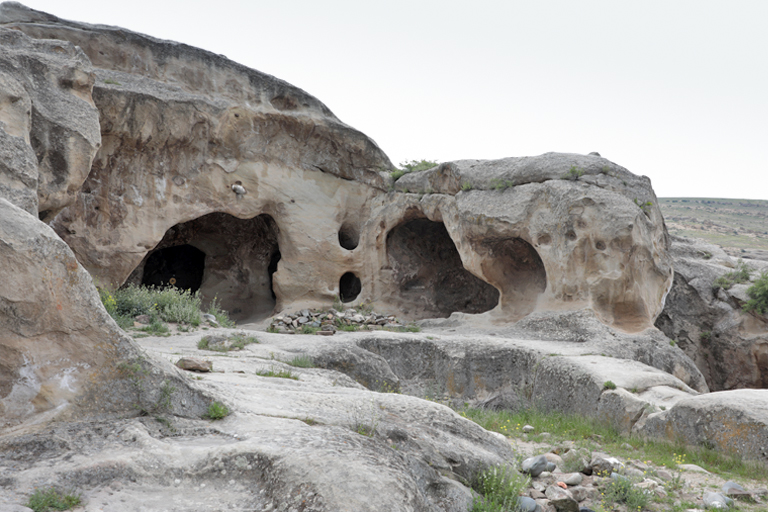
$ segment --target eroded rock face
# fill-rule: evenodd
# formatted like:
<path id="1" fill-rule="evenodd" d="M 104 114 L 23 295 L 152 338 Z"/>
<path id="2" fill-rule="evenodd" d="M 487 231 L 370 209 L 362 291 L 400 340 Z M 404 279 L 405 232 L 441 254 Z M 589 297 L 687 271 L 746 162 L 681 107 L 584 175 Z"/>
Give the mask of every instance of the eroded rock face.
<path id="1" fill-rule="evenodd" d="M 664 309 L 656 322 L 657 327 L 678 344 L 695 362 L 706 378 L 711 390 L 723 390 L 747 387 L 758 388 L 768 388 L 768 320 L 764 316 L 742 312 L 742 305 L 749 299 L 745 292 L 751 283 L 736 284 L 727 290 L 713 286 L 717 278 L 736 269 L 738 261 L 730 257 L 719 247 L 699 240 L 673 237 L 672 251 L 675 270 L 673 286 L 666 300 Z M 759 271 L 768 269 L 766 261 L 744 260 L 753 270 L 753 277 L 759 276 Z"/>
<path id="2" fill-rule="evenodd" d="M 596 155 L 551 154 L 491 161 L 458 161 L 402 177 L 393 187 L 388 159 L 369 138 L 340 122 L 321 102 L 289 84 L 198 49 L 113 28 L 70 22 L 15 6 L 3 10 L 3 24 L 37 38 L 65 39 L 81 47 L 95 66 L 94 100 L 100 112 L 103 144 L 75 204 L 58 214 L 52 225 L 102 286 L 117 286 L 146 269 L 142 262 L 150 252 L 173 247 L 176 227 L 215 213 L 248 220 L 266 214 L 274 221 L 280 261 L 263 272 L 264 257 L 245 253 L 227 268 L 203 268 L 201 291 L 207 301 L 218 290 L 219 299 L 243 311 L 241 318 L 262 318 L 272 311 L 330 304 L 339 295 L 345 302 L 367 300 L 412 319 L 448 316 L 456 312 L 483 313 L 496 322 L 516 321 L 535 311 L 593 308 L 605 323 L 634 332 L 650 326 L 660 311 L 672 277 L 663 222 L 649 182 Z M 239 276 L 242 286 L 226 290 L 211 285 L 215 275 Z M 223 237 L 203 251 L 207 263 L 213 253 L 233 250 Z M 263 291 L 264 278 L 271 276 L 272 292 Z"/>
<path id="3" fill-rule="evenodd" d="M 73 202 L 90 169 L 90 163 L 100 144 L 99 115 L 92 101 L 93 69 L 85 53 L 66 40 L 35 40 L 18 31 L 0 28 L 0 46 L 4 47 L 0 55 L 0 146 L 2 154 L 0 188 L 0 197 L 4 197 L 25 210 L 46 219 L 50 219 L 65 206 Z"/>

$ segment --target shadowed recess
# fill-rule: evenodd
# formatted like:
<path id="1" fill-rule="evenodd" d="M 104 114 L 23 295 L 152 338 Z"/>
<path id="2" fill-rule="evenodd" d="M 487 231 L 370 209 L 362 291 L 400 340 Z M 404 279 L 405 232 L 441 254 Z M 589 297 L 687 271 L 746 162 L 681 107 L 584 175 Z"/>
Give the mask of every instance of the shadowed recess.
<path id="1" fill-rule="evenodd" d="M 489 282 L 501 290 L 501 300 L 502 310 L 510 314 L 513 319 L 519 319 L 530 313 L 535 309 L 538 296 L 546 290 L 547 280 L 545 267 L 537 251 L 525 240 L 518 238 L 485 238 L 474 245 L 477 252 L 483 256 L 482 270 Z"/>
<path id="2" fill-rule="evenodd" d="M 360 279 L 352 272 L 347 272 L 340 277 L 339 290 L 341 300 L 343 303 L 354 301 L 360 293 L 362 288 Z"/>
<path id="3" fill-rule="evenodd" d="M 499 294 L 497 289 L 473 275 L 464 268 L 459 254 L 443 223 L 431 221 L 427 219 L 416 219 L 402 223 L 391 230 L 387 236 L 387 254 L 389 263 L 394 272 L 394 278 L 399 288 L 404 307 L 408 309 L 411 316 L 424 318 L 435 317 L 448 317 L 452 312 L 481 313 L 492 309 L 498 304 Z"/>
<path id="4" fill-rule="evenodd" d="M 279 229 L 271 216 L 264 214 L 248 219 L 239 219 L 226 213 L 213 213 L 171 227 L 160 242 L 133 272 L 126 282 L 160 286 L 172 285 L 194 291 L 199 290 L 205 306 L 215 298 L 234 320 L 241 321 L 257 321 L 271 314 L 276 302 L 276 297 L 272 287 L 272 276 L 277 269 L 280 258 L 278 239 Z"/>

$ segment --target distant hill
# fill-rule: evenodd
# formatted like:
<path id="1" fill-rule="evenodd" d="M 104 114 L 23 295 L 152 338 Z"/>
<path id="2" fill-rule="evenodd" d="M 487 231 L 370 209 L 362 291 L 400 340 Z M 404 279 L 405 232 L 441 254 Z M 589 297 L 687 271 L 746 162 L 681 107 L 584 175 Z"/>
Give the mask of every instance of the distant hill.
<path id="1" fill-rule="evenodd" d="M 722 199 L 718 198 L 659 198 L 659 203 L 669 232 L 674 235 L 699 238 L 720 245 L 730 254 L 739 257 L 768 260 L 768 201 L 760 200 Z"/>

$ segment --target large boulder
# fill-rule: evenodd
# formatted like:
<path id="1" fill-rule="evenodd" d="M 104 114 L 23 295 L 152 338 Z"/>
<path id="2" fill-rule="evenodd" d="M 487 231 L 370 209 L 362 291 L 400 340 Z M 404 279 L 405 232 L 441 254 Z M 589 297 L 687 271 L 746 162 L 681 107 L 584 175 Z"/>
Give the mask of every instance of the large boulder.
<path id="1" fill-rule="evenodd" d="M 741 309 L 748 298 L 746 291 L 751 283 L 740 283 L 727 288 L 715 285 L 716 280 L 723 275 L 736 271 L 740 264 L 747 264 L 752 270 L 752 279 L 756 278 L 762 270 L 768 270 L 768 262 L 753 260 L 745 260 L 741 263 L 728 255 L 719 247 L 700 240 L 676 237 L 672 237 L 671 253 L 674 259 L 675 274 L 672 288 L 666 299 L 663 310 L 655 325 L 679 345 L 693 360 L 704 375 L 710 388 L 714 390 L 736 389 L 745 387 L 762 388 L 768 387 L 768 318 L 753 312 L 747 313 Z"/>
<path id="2" fill-rule="evenodd" d="M 706 446 L 727 453 L 734 453 L 747 458 L 768 462 L 768 390 L 743 389 L 739 390 L 714 392 L 684 399 L 668 410 L 651 415 L 644 421 L 637 424 L 635 429 L 638 433 L 655 437 L 665 438 L 672 442 L 680 440 L 692 445 Z"/>
<path id="3" fill-rule="evenodd" d="M 4 426 L 47 417 L 104 417 L 152 409 L 162 392 L 163 386 L 177 388 L 172 401 L 167 404 L 166 411 L 185 416 L 200 416 L 205 412 L 208 400 L 186 383 L 179 370 L 167 365 L 145 361 L 139 348 L 117 326 L 103 307 L 89 274 L 80 266 L 69 247 L 46 224 L 0 197 L 0 281 L 3 285 L 0 289 L 0 370 L 0 417 Z"/>
<path id="4" fill-rule="evenodd" d="M 401 246 L 412 247 L 430 231 L 444 225 L 460 256 L 461 261 L 468 271 L 499 291 L 498 304 L 486 299 L 481 287 L 471 288 L 459 279 L 446 291 L 455 293 L 457 303 L 471 295 L 495 308 L 490 318 L 506 322 L 518 320 L 535 311 L 593 309 L 603 322 L 627 331 L 640 331 L 650 326 L 661 311 L 663 299 L 673 281 L 666 230 L 649 179 L 637 176 L 596 154 L 584 155 L 550 153 L 536 157 L 510 158 L 488 161 L 468 160 L 446 163 L 432 169 L 408 174 L 396 181 L 396 189 L 407 194 L 395 201 L 383 200 L 374 218 L 401 231 L 416 231 L 416 236 L 402 236 L 407 243 L 393 244 L 393 229 L 387 236 L 387 257 L 379 256 L 378 278 L 389 297 L 399 296 L 400 306 L 425 309 L 423 298 L 408 300 L 408 289 L 428 289 L 435 303 L 446 293 L 444 281 L 428 276 Z"/>

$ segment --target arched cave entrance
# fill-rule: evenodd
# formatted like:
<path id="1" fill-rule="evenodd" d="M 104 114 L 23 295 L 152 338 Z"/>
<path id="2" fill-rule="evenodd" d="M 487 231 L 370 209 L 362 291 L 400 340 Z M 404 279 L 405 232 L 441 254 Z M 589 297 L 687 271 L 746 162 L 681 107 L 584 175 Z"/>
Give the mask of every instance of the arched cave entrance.
<path id="1" fill-rule="evenodd" d="M 216 297 L 222 307 L 235 321 L 256 321 L 268 316 L 274 309 L 276 298 L 272 288 L 272 274 L 276 271 L 280 255 L 278 244 L 279 229 L 271 216 L 263 214 L 250 219 L 239 219 L 226 213 L 212 213 L 188 222 L 178 224 L 169 229 L 155 248 L 147 254 L 126 282 L 160 286 L 172 285 L 193 291 L 199 290 L 205 306 Z"/>
<path id="2" fill-rule="evenodd" d="M 347 272 L 341 276 L 339 286 L 339 292 L 341 301 L 345 303 L 354 301 L 360 293 L 362 289 L 362 283 L 358 276 L 351 272 Z"/>
<path id="3" fill-rule="evenodd" d="M 452 312 L 481 313 L 492 309 L 498 304 L 499 294 L 497 289 L 470 273 L 464 268 L 459 254 L 443 223 L 421 218 L 402 223 L 391 230 L 387 235 L 387 255 L 405 312 L 413 317 L 448 317 Z"/>
<path id="4" fill-rule="evenodd" d="M 509 314 L 511 318 L 515 320 L 526 316 L 535 309 L 539 295 L 546 290 L 547 280 L 545 267 L 539 255 L 532 245 L 520 238 L 502 238 L 486 237 L 473 244 L 473 248 L 484 258 L 481 264 L 484 277 L 502 292 L 501 302 L 502 310 Z"/>

